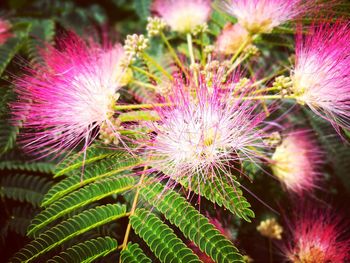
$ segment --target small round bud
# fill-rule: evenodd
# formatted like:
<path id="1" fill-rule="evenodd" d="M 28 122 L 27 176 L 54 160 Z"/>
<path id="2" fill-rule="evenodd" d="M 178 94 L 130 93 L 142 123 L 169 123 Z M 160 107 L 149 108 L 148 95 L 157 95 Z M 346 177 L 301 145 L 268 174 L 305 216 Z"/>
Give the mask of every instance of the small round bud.
<path id="1" fill-rule="evenodd" d="M 148 47 L 149 41 L 149 40 L 142 35 L 132 34 L 134 35 L 128 35 L 125 41 L 124 47 L 126 55 L 130 57 L 130 60 L 133 60 L 141 55 L 142 52 Z"/>
<path id="2" fill-rule="evenodd" d="M 191 32 L 194 36 L 199 35 L 197 34 L 203 33 L 207 31 L 208 31 L 208 27 L 207 23 L 203 23 L 203 24 L 198 25 L 193 28 Z"/>
<path id="3" fill-rule="evenodd" d="M 148 33 L 149 38 L 150 37 L 154 36 L 159 35 L 162 30 L 166 27 L 166 24 L 164 20 L 158 17 L 148 17 L 147 21 L 148 21 L 146 29 Z"/>
<path id="4" fill-rule="evenodd" d="M 271 239 L 282 239 L 282 237 L 283 229 L 281 225 L 279 225 L 275 218 L 270 218 L 260 222 L 259 227 L 258 225 L 257 230 L 261 235 Z"/>

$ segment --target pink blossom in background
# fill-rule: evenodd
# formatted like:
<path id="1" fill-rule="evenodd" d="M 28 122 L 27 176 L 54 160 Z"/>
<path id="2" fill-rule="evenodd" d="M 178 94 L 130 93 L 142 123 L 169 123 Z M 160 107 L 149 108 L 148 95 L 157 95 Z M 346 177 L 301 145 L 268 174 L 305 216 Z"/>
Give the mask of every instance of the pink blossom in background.
<path id="1" fill-rule="evenodd" d="M 232 93 L 235 87 L 235 82 L 225 85 L 226 90 L 224 93 L 220 81 L 216 82 L 211 86 L 203 81 L 198 88 L 192 89 L 192 84 L 186 84 L 178 79 L 173 85 L 173 94 L 170 99 L 171 107 L 157 109 L 160 120 L 158 124 L 153 126 L 156 136 L 149 144 L 147 151 L 152 158 L 151 166 L 160 171 L 174 180 L 196 176 L 196 182 L 211 180 L 214 174 L 228 175 L 227 169 L 232 163 L 245 159 L 253 160 L 256 154 L 252 148 L 264 147 L 261 137 L 262 131 L 257 128 L 262 125 L 266 114 L 254 112 L 257 106 L 248 101 L 243 101 L 239 99 L 232 99 Z"/>
<path id="2" fill-rule="evenodd" d="M 312 190 L 317 184 L 321 175 L 319 166 L 324 162 L 322 154 L 318 144 L 309 132 L 305 130 L 297 130 L 285 136 L 282 140 L 281 144 L 277 146 L 272 158 L 272 162 L 271 166 L 273 173 L 286 187 L 289 190 L 299 194 Z"/>
<path id="3" fill-rule="evenodd" d="M 12 35 L 10 32 L 10 30 L 11 26 L 9 22 L 0 18 L 0 45 L 4 44 Z"/>
<path id="4" fill-rule="evenodd" d="M 221 9 L 226 12 L 237 18 L 239 24 L 246 28 L 250 32 L 253 34 L 260 33 L 268 33 L 274 28 L 289 21 L 311 12 L 319 10 L 322 5 L 318 0 L 310 0 L 306 1 L 302 0 L 222 0 L 217 2 L 221 5 Z"/>
<path id="5" fill-rule="evenodd" d="M 36 154 L 44 154 L 57 153 L 75 146 L 84 140 L 86 145 L 92 138 L 94 129 L 109 119 L 113 114 L 113 106 L 116 99 L 116 93 L 121 85 L 124 72 L 120 65 L 125 53 L 120 45 L 110 46 L 102 46 L 92 40 L 86 42 L 71 32 L 66 38 L 58 40 L 57 47 L 48 46 L 42 53 L 43 64 L 38 64 L 26 69 L 26 73 L 15 81 L 18 100 L 12 106 L 15 121 L 23 121 L 23 137 L 22 141 L 25 149 Z"/>
<path id="6" fill-rule="evenodd" d="M 206 22 L 209 18 L 211 13 L 211 0 L 155 0 L 153 4 L 153 10 L 164 19 L 165 22 L 170 26 L 172 30 L 186 33 L 191 31 L 197 26 L 201 25 Z"/>
<path id="7" fill-rule="evenodd" d="M 235 24 L 233 25 L 229 23 L 230 24 L 226 24 L 217 39 L 216 46 L 218 51 L 223 54 L 226 55 L 234 54 L 241 46 L 241 45 L 246 44 L 249 39 L 250 39 L 249 32 L 243 27 L 239 24 Z"/>
<path id="8" fill-rule="evenodd" d="M 348 23 L 339 23 L 316 25 L 311 28 L 304 37 L 300 32 L 297 39 L 295 68 L 292 73 L 293 83 L 293 90 L 299 102 L 307 105 L 317 114 L 327 119 L 335 126 L 339 125 L 345 127 L 350 128 L 349 120 L 350 116 L 350 47 L 349 43 L 350 35 L 350 27 Z"/>
<path id="9" fill-rule="evenodd" d="M 290 227 L 291 236 L 287 239 L 284 250 L 286 258 L 292 262 L 323 263 L 333 262 L 336 263 L 348 262 L 349 258 L 350 244 L 350 240 L 342 236 L 346 228 L 341 223 L 341 218 L 327 210 L 318 209 L 311 207 L 304 207 L 294 219 L 289 227 Z"/>

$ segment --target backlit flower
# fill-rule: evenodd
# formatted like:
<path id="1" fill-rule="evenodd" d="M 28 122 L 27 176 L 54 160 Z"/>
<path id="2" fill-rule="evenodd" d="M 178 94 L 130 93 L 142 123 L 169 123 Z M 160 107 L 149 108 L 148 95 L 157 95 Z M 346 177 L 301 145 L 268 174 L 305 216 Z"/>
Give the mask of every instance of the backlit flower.
<path id="1" fill-rule="evenodd" d="M 11 27 L 10 23 L 0 18 L 0 45 L 4 44 L 7 40 L 7 39 L 11 37 L 13 35 L 10 32 L 10 27 Z"/>
<path id="2" fill-rule="evenodd" d="M 221 53 L 227 55 L 233 54 L 238 51 L 239 48 L 243 45 L 248 43 L 250 38 L 248 31 L 243 27 L 239 24 L 226 24 L 222 31 L 218 37 L 216 42 L 217 50 Z"/>
<path id="3" fill-rule="evenodd" d="M 75 146 L 84 140 L 86 145 L 95 136 L 94 131 L 99 126 L 105 122 L 110 123 L 108 119 L 113 115 L 113 106 L 117 97 L 116 93 L 125 80 L 125 69 L 120 65 L 124 55 L 124 51 L 120 45 L 110 46 L 102 46 L 92 40 L 85 42 L 72 32 L 64 39 L 59 40 L 57 49 L 49 45 L 43 52 L 42 57 L 44 62 L 28 69 L 26 74 L 16 80 L 16 92 L 19 100 L 12 105 L 15 120 L 23 120 L 24 131 L 23 136 L 23 141 L 25 149 L 41 154 L 47 154 L 59 152 Z"/>
<path id="4" fill-rule="evenodd" d="M 349 123 L 350 113 L 350 69 L 348 65 L 350 64 L 350 47 L 349 43 L 350 35 L 350 29 L 349 24 L 337 23 L 333 24 L 326 24 L 312 27 L 304 37 L 300 33 L 297 40 L 295 69 L 292 73 L 293 86 L 292 90 L 300 103 L 306 104 L 317 114 L 328 120 L 334 125 L 338 125 L 346 127 L 350 127 Z"/>
<path id="5" fill-rule="evenodd" d="M 173 84 L 173 94 L 170 99 L 173 106 L 157 109 L 160 119 L 157 125 L 154 125 L 155 137 L 148 147 L 148 151 L 152 158 L 152 166 L 175 180 L 185 178 L 189 180 L 194 176 L 198 182 L 209 180 L 216 174 L 226 175 L 229 166 L 243 159 L 254 159 L 255 155 L 254 150 L 264 146 L 259 128 L 265 118 L 265 114 L 255 112 L 257 106 L 253 106 L 250 101 L 242 101 L 238 98 L 232 99 L 232 94 L 235 84 L 226 85 L 227 92 L 223 91 L 220 81 L 212 80 L 211 84 L 202 83 L 194 90 L 187 86 L 180 80 Z"/>
<path id="6" fill-rule="evenodd" d="M 204 24 L 208 20 L 211 13 L 211 2 L 208 0 L 154 0 L 153 7 L 154 11 L 158 13 L 163 19 L 171 28 L 172 30 L 177 31 L 182 33 L 186 33 L 190 32 L 200 25 Z"/>
<path id="7" fill-rule="evenodd" d="M 272 163 L 271 167 L 274 175 L 285 185 L 287 189 L 297 193 L 302 193 L 306 190 L 312 190 L 319 179 L 319 170 L 318 166 L 322 164 L 322 154 L 316 142 L 308 132 L 304 130 L 300 130 L 289 134 L 284 138 L 282 140 L 281 144 L 277 146 L 272 158 Z"/>
<path id="8" fill-rule="evenodd" d="M 221 0 L 222 9 L 238 19 L 238 23 L 247 29 L 251 34 L 262 33 L 268 33 L 274 28 L 288 21 L 296 18 L 304 14 L 312 9 L 319 8 L 319 5 L 315 4 L 319 1 L 313 0 L 309 1 L 299 0 Z"/>
<path id="9" fill-rule="evenodd" d="M 306 208 L 301 215 L 296 218 L 290 227 L 291 236 L 289 240 L 291 240 L 289 244 L 285 246 L 285 254 L 288 260 L 295 263 L 324 263 L 333 262 L 335 263 L 348 262 L 349 258 L 350 245 L 350 241 L 341 236 L 344 230 L 340 224 L 340 219 L 333 215 L 328 211 L 315 210 L 314 208 Z"/>

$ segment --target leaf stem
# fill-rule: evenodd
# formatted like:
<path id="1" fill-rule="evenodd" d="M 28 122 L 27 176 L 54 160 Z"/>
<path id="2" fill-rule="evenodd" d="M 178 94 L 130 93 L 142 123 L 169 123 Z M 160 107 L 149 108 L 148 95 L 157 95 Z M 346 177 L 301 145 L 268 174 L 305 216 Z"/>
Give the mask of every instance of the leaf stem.
<path id="1" fill-rule="evenodd" d="M 188 49 L 190 57 L 191 65 L 193 67 L 195 66 L 195 59 L 194 55 L 193 46 L 192 37 L 190 33 L 187 33 L 187 39 Z M 195 68 L 193 68 L 193 72 L 194 77 L 196 85 L 198 85 L 198 78 L 197 73 Z"/>
<path id="2" fill-rule="evenodd" d="M 144 54 L 142 56 L 144 60 L 152 64 L 167 77 L 171 80 L 173 80 L 173 78 L 170 73 L 166 71 L 163 67 L 150 56 L 146 53 L 142 53 Z"/>
<path id="3" fill-rule="evenodd" d="M 175 61 L 176 63 L 185 74 L 186 72 L 182 64 L 182 63 L 178 57 L 175 51 L 164 34 L 165 33 L 161 32 L 160 33 L 161 38 L 167 47 L 169 51 L 169 52 Z"/>
<path id="4" fill-rule="evenodd" d="M 141 187 L 143 183 L 144 179 L 146 175 L 146 171 L 148 168 L 148 166 L 144 166 L 144 168 L 142 174 L 138 183 L 136 187 L 136 191 L 133 202 L 132 207 L 129 213 L 129 217 L 133 215 L 135 212 L 140 193 Z M 123 250 L 126 248 L 128 242 L 129 234 L 130 236 L 131 227 L 130 220 L 127 226 L 123 242 L 121 246 L 122 251 Z M 150 159 L 149 157 L 148 160 Z M 121 258 L 120 261 L 121 263 Z"/>
<path id="5" fill-rule="evenodd" d="M 114 106 L 114 110 L 120 111 L 122 110 L 126 110 L 143 109 L 151 109 L 157 107 L 165 107 L 170 106 L 173 104 L 171 103 L 156 103 L 152 104 L 134 104 L 120 105 L 116 105 Z"/>
<path id="6" fill-rule="evenodd" d="M 134 66 L 130 66 L 131 69 L 135 71 L 140 72 L 140 73 L 145 75 L 151 78 L 152 79 L 153 79 L 157 82 L 161 82 L 161 79 L 160 79 L 156 76 L 153 74 L 138 67 Z"/>
<path id="7" fill-rule="evenodd" d="M 132 80 L 131 83 L 139 86 L 149 88 L 153 90 L 157 90 L 157 86 L 153 85 L 149 83 L 142 82 L 137 80 Z"/>

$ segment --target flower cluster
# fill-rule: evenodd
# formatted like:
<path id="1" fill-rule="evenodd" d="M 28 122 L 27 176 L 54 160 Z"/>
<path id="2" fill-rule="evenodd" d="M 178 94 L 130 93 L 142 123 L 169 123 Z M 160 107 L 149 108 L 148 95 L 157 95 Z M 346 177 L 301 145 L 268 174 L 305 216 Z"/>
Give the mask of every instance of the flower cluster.
<path id="1" fill-rule="evenodd" d="M 272 157 L 272 170 L 274 175 L 285 185 L 287 189 L 297 193 L 302 193 L 306 190 L 312 190 L 320 179 L 319 167 L 322 165 L 323 159 L 322 153 L 314 138 L 310 134 L 310 133 L 304 130 L 298 130 L 287 135 L 277 147 Z"/>
<path id="2" fill-rule="evenodd" d="M 237 81 L 231 83 L 223 93 L 221 84 L 216 82 L 210 85 L 204 81 L 197 87 L 189 86 L 179 80 L 174 83 L 170 102 L 174 106 L 156 109 L 161 119 L 153 128 L 156 134 L 155 138 L 148 147 L 153 160 L 153 166 L 176 181 L 194 176 L 201 178 L 195 180 L 207 181 L 215 174 L 226 173 L 230 164 L 244 159 L 253 158 L 255 154 L 251 148 L 257 148 L 264 147 L 261 130 L 258 129 L 266 115 L 255 112 L 256 107 L 249 102 L 245 102 L 238 98 L 234 100 L 228 95 L 235 90 Z M 192 97 L 194 92 L 197 97 Z M 217 75 L 215 79 L 221 79 Z"/>
<path id="3" fill-rule="evenodd" d="M 348 42 L 350 35 L 350 28 L 348 23 L 338 22 L 334 24 L 313 25 L 304 37 L 300 32 L 297 38 L 296 55 L 296 59 L 295 66 L 292 72 L 293 85 L 292 90 L 300 103 L 306 104 L 317 114 L 328 120 L 335 126 L 339 125 L 345 127 L 350 127 L 349 119 L 350 115 L 350 68 L 347 66 L 350 62 L 350 46 Z"/>
<path id="4" fill-rule="evenodd" d="M 109 119 L 114 113 L 113 106 L 117 97 L 116 93 L 123 84 L 125 79 L 124 75 L 126 71 L 121 65 L 124 55 L 124 51 L 120 45 L 110 46 L 102 46 L 92 40 L 86 41 L 71 33 L 65 39 L 61 39 L 57 48 L 50 46 L 43 50 L 42 57 L 44 64 L 38 64 L 31 68 L 26 68 L 28 74 L 16 80 L 16 91 L 19 101 L 12 104 L 12 108 L 15 120 L 23 121 L 23 125 L 26 131 L 23 141 L 27 150 L 45 154 L 57 153 L 75 146 L 84 140 L 86 145 L 93 139 L 95 129 Z"/>
<path id="5" fill-rule="evenodd" d="M 238 23 L 251 33 L 251 34 L 266 33 L 270 32 L 274 28 L 290 20 L 292 20 L 307 13 L 318 10 L 319 6 L 316 1 L 290 0 L 223 0 L 221 3 L 222 7 L 225 11 L 238 19 Z"/>
<path id="6" fill-rule="evenodd" d="M 210 0 L 190 0 L 192 1 L 184 0 L 156 0 L 153 4 L 154 11 L 158 13 L 171 28 L 172 30 L 184 33 L 190 32 L 199 26 L 205 23 L 209 18 L 211 11 Z"/>
<path id="7" fill-rule="evenodd" d="M 285 245 L 284 252 L 288 260 L 292 262 L 318 262 L 322 263 L 331 262 L 347 262 L 349 259 L 350 241 L 342 237 L 344 227 L 341 223 L 341 218 L 335 216 L 328 210 L 323 210 L 307 207 L 305 207 L 301 213 L 297 215 L 292 223 L 290 231 L 291 232 L 290 243 Z"/>

